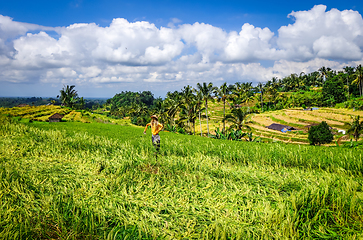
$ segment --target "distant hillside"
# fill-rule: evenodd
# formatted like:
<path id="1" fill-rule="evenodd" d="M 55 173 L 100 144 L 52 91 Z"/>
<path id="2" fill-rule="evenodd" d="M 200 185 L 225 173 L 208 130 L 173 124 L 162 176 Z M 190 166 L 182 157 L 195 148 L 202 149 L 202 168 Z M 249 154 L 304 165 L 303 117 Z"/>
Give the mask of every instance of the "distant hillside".
<path id="1" fill-rule="evenodd" d="M 50 103 L 60 104 L 60 103 L 59 99 L 55 98 L 51 98 L 33 97 L 26 98 L 24 97 L 0 97 L 0 107 L 5 107 L 10 108 L 18 106 L 20 104 L 26 104 L 32 106 L 37 106 L 46 105 Z M 95 107 L 98 107 L 105 103 L 107 99 L 103 99 L 94 98 L 90 99 L 85 99 L 85 108 L 87 108 L 91 109 Z"/>
<path id="2" fill-rule="evenodd" d="M 26 97 L 0 97 L 0 107 L 14 107 L 20 104 L 26 104 L 30 105 L 35 106 L 45 105 L 49 103 L 53 100 L 56 102 L 58 102 L 58 100 L 54 98 L 50 98 L 34 97 L 24 98 Z"/>

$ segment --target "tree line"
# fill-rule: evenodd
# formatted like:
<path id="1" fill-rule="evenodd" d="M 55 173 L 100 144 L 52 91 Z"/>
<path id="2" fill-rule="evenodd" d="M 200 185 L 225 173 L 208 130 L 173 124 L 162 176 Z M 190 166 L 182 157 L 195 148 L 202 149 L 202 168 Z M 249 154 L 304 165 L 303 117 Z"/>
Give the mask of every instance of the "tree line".
<path id="1" fill-rule="evenodd" d="M 44 105 L 48 103 L 52 100 L 56 100 L 54 98 L 50 98 L 34 97 L 0 97 L 0 107 L 10 107 L 8 108 L 14 107 L 20 104 L 27 104 L 31 106 L 35 106 Z"/>
<path id="2" fill-rule="evenodd" d="M 336 71 L 329 68 L 322 67 L 317 71 L 309 73 L 292 74 L 281 79 L 275 77 L 265 83 L 259 83 L 254 87 L 251 82 L 237 82 L 233 84 L 224 83 L 220 86 L 216 86 L 211 83 L 197 83 L 195 88 L 189 85 L 185 86 L 180 91 L 168 92 L 165 99 L 155 98 L 150 91 L 138 92 L 120 92 L 106 102 L 106 107 L 110 109 L 110 115 L 117 117 L 130 117 L 133 124 L 144 125 L 150 120 L 150 114 L 157 114 L 160 121 L 164 123 L 167 130 L 176 132 L 194 134 L 197 122 L 201 123 L 203 119 L 206 123 L 208 136 L 210 135 L 208 109 L 210 101 L 219 101 L 223 103 L 223 126 L 222 133 L 226 133 L 226 121 L 230 122 L 231 129 L 241 130 L 246 127 L 245 122 L 249 113 L 295 107 L 332 106 L 339 104 L 346 104 L 342 107 L 354 107 L 358 109 L 363 109 L 363 101 L 359 100 L 363 93 L 363 70 L 362 65 L 355 67 L 345 67 L 343 71 Z M 230 114 L 226 114 L 226 107 L 230 109 Z"/>

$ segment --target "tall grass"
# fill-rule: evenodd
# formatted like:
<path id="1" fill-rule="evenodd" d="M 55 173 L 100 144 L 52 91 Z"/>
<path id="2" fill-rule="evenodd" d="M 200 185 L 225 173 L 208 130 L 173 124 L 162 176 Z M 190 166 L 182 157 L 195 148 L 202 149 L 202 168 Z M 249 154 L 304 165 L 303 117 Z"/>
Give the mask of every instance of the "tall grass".
<path id="1" fill-rule="evenodd" d="M 161 132 L 161 157 L 154 159 L 150 136 L 142 135 L 143 128 L 92 123 L 86 124 L 69 122 L 56 124 L 42 123 L 21 124 L 1 116 L 0 133 L 0 238 L 9 239 L 193 239 L 250 239 L 273 238 L 288 239 L 311 238 L 331 238 L 354 239 L 362 238 L 363 220 L 363 167 L 362 152 L 350 149 L 328 148 L 223 141 Z"/>

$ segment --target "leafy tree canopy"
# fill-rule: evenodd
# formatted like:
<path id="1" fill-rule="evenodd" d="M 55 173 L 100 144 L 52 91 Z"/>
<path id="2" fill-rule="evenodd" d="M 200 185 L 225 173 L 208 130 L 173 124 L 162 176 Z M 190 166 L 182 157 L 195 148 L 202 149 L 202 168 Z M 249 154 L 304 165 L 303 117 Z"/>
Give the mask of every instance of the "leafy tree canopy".
<path id="1" fill-rule="evenodd" d="M 308 133 L 308 139 L 310 143 L 310 145 L 319 145 L 332 142 L 333 138 L 333 135 L 331 131 L 330 130 L 330 126 L 329 128 L 328 124 L 324 121 L 319 124 L 319 125 L 311 127 Z"/>
<path id="2" fill-rule="evenodd" d="M 74 107 L 78 98 L 78 94 L 76 90 L 75 89 L 75 85 L 70 85 L 72 86 L 67 85 L 63 87 L 61 91 L 60 89 L 60 100 L 62 103 L 63 104 L 68 107 Z"/>
<path id="3" fill-rule="evenodd" d="M 325 101 L 329 101 L 331 98 L 332 100 L 331 104 L 336 103 L 340 103 L 346 101 L 346 91 L 344 88 L 344 82 L 343 78 L 345 74 L 341 73 L 339 74 L 326 80 L 324 83 L 322 91 L 323 96 Z"/>
<path id="4" fill-rule="evenodd" d="M 134 103 L 135 104 L 142 104 L 142 103 L 149 107 L 153 105 L 155 99 L 151 91 L 136 92 L 126 91 L 127 92 L 122 91 L 121 93 L 116 94 L 113 98 L 109 99 L 105 102 L 109 105 L 112 105 L 113 108 L 117 108 L 121 107 L 130 106 Z"/>

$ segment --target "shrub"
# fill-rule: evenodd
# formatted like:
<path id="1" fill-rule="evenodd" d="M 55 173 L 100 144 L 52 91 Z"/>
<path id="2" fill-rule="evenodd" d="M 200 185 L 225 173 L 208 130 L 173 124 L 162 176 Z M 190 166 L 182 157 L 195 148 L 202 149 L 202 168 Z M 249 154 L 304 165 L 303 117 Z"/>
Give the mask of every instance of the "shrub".
<path id="1" fill-rule="evenodd" d="M 333 138 L 333 135 L 329 128 L 328 124 L 324 121 L 319 124 L 319 125 L 311 127 L 308 133 L 308 139 L 310 143 L 310 145 L 314 145 L 318 144 L 319 145 L 332 142 Z"/>

